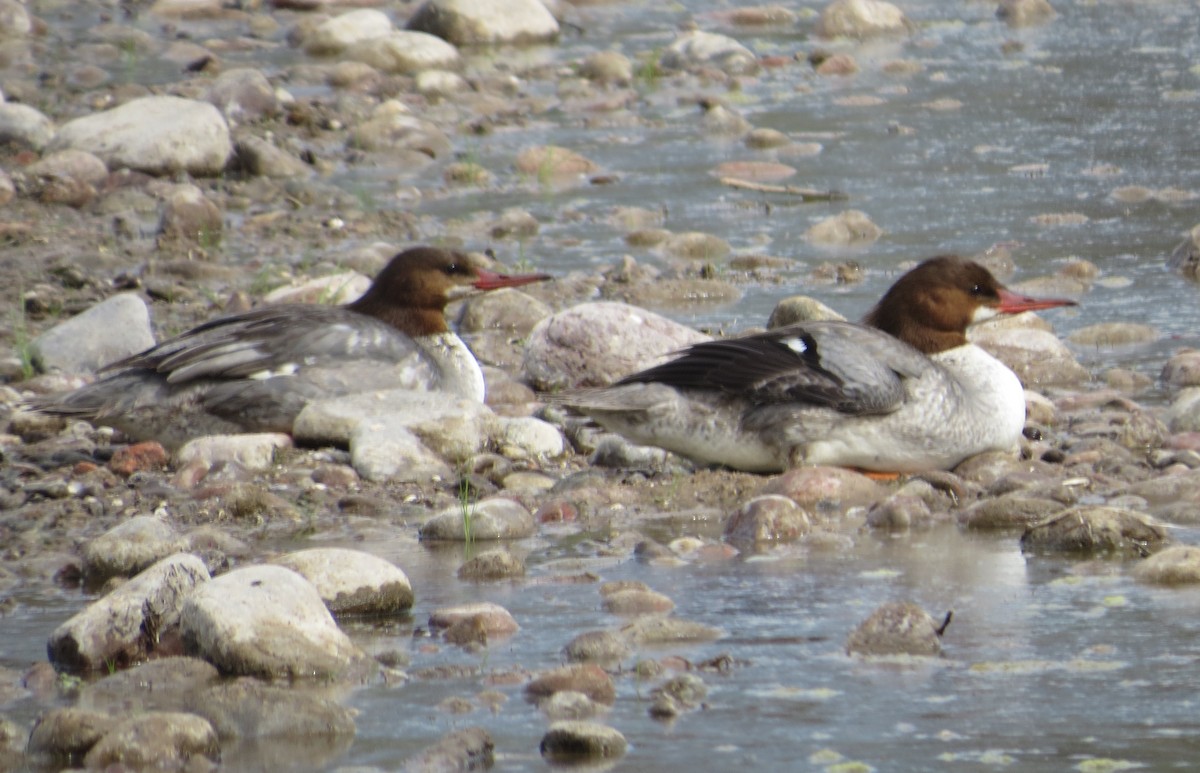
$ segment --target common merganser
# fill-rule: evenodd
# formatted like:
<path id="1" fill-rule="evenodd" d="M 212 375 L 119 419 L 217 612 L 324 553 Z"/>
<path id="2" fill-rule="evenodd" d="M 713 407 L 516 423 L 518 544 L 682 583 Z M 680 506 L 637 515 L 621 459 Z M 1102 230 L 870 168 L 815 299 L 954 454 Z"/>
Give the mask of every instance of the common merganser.
<path id="1" fill-rule="evenodd" d="M 1034 299 L 1009 292 L 981 265 L 951 255 L 928 259 L 901 277 L 866 316 L 863 325 L 831 321 L 805 322 L 742 337 L 691 345 L 667 363 L 627 376 L 608 387 L 574 390 L 551 398 L 587 414 L 604 427 L 640 444 L 661 447 L 701 462 L 754 472 L 774 472 L 800 465 L 832 465 L 893 474 L 949 468 L 977 453 L 1015 448 L 1025 424 L 1024 390 L 1014 372 L 965 337 L 968 326 L 998 315 L 1076 305 L 1071 299 Z"/>
<path id="2" fill-rule="evenodd" d="M 134 439 L 156 439 L 169 449 L 201 435 L 249 432 L 290 432 L 296 415 L 310 400 L 378 389 L 402 388 L 443 391 L 482 402 L 486 393 L 481 367 L 462 340 L 449 329 L 443 312 L 448 302 L 475 292 L 523 285 L 550 278 L 544 274 L 505 275 L 478 268 L 465 253 L 420 246 L 395 255 L 360 298 L 346 305 L 279 304 L 209 321 L 145 351 L 101 368 L 99 380 L 72 392 L 33 400 L 27 406 L 47 414 L 82 419 L 116 428 Z"/>

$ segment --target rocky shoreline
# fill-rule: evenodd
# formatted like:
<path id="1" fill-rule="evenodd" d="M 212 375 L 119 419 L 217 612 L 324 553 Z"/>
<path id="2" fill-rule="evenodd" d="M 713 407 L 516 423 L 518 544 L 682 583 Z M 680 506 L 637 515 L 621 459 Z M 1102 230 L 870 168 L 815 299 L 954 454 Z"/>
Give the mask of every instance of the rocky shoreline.
<path id="1" fill-rule="evenodd" d="M 213 438 L 170 453 L 155 443 L 130 444 L 110 430 L 38 416 L 21 409 L 24 398 L 77 386 L 101 365 L 215 315 L 279 301 L 338 302 L 354 297 L 399 246 L 436 237 L 473 243 L 537 230 L 538 222 L 520 209 L 488 214 L 447 234 L 412 212 L 372 206 L 329 180 L 338 170 L 384 155 L 412 173 L 396 185 L 421 198 L 488 183 L 493 172 L 454 154 L 463 135 L 519 128 L 539 113 L 539 87 L 557 81 L 573 100 L 618 106 L 632 100 L 635 61 L 610 51 L 576 62 L 464 63 L 473 45 L 551 43 L 571 27 L 571 5 L 435 0 L 416 9 L 344 8 L 335 3 L 225 4 L 200 0 L 160 0 L 145 10 L 165 34 L 159 39 L 115 17 L 123 10 L 86 7 L 99 23 L 80 41 L 58 31 L 72 11 L 51 4 L 42 18 L 16 0 L 0 0 L 2 80 L 1 265 L 11 301 L 2 332 L 12 354 L 0 359 L 0 615 L 20 615 L 24 597 L 72 597 L 79 612 L 46 635 L 48 661 L 0 670 L 0 770 L 100 767 L 217 770 L 223 745 L 267 738 L 318 768 L 351 747 L 356 721 L 344 698 L 362 686 L 444 678 L 417 653 L 365 652 L 345 630 L 364 620 L 409 616 L 423 594 L 397 565 L 371 554 L 370 543 L 394 540 L 481 548 L 454 570 L 467 595 L 490 582 L 534 584 L 529 567 L 579 540 L 588 556 L 669 564 L 788 550 L 839 551 L 870 533 L 956 528 L 1009 534 L 1025 552 L 1093 558 L 1143 582 L 1167 586 L 1200 583 L 1200 551 L 1176 542 L 1166 524 L 1196 526 L 1200 491 L 1200 354 L 1184 350 L 1162 364 L 1170 405 L 1142 401 L 1150 380 L 1126 369 L 1090 374 L 1044 321 L 1031 315 L 977 329 L 972 337 L 1015 369 L 1027 386 L 1028 424 L 1019 454 L 984 454 L 948 471 L 881 483 L 851 471 L 811 467 L 773 476 L 701 469 L 659 450 L 634 446 L 538 400 L 538 392 L 607 382 L 707 336 L 645 309 L 730 300 L 750 284 L 777 282 L 781 258 L 738 254 L 718 277 L 706 265 L 730 247 L 714 234 L 667 232 L 657 208 L 627 208 L 613 215 L 628 244 L 652 245 L 688 266 L 668 273 L 633 260 L 467 301 L 450 314 L 487 369 L 488 405 L 373 394 L 314 408 L 294 434 Z M 654 680 L 646 718 L 674 718 L 704 705 L 706 676 L 733 667 L 731 658 L 689 664 L 670 648 L 719 639 L 726 631 L 673 614 L 676 600 L 649 587 L 564 568 L 539 571 L 536 583 L 592 584 L 612 627 L 575 632 L 559 662 L 528 662 L 488 681 L 498 712 L 511 692 L 537 705 L 548 724 L 530 738 L 548 760 L 619 759 L 628 743 L 602 719 L 624 682 Z M 728 85 L 765 67 L 783 67 L 729 37 L 690 29 L 652 63 L 659 76 Z M 910 604 L 887 604 L 845 636 L 852 655 L 937 657 L 945 624 Z M 815 33 L 854 38 L 909 33 L 913 25 L 888 2 L 864 18 L 842 0 L 807 16 L 777 7 L 742 8 L 735 29 L 812 27 Z M 481 653 L 522 626 L 501 604 L 476 600 L 432 610 L 419 622 L 431 645 Z M 550 186 L 605 185 L 606 170 L 571 149 L 540 145 L 513 160 L 521 179 Z M 466 728 L 403 763 L 417 770 L 463 770 L 489 764 L 496 749 L 484 727 Z M 805 155 L 813 149 L 753 127 L 724 104 L 704 105 L 703 130 Z M 870 243 L 882 233 L 861 211 L 847 210 L 812 228 L 805 238 L 841 247 Z M 1020 287 L 1086 296 L 1099 278 L 1096 266 L 1079 259 Z M 1072 345 L 1144 341 L 1155 332 L 1131 323 L 1075 331 Z M 646 527 L 666 513 L 719 522 L 720 535 L 699 538 Z M 120 78 L 122 63 L 139 57 L 170 65 L 175 81 L 149 86 Z M 813 298 L 796 296 L 778 304 L 770 325 L 835 314 Z M 1054 14 L 1044 2 L 1000 2 L 1008 24 L 1043 23 Z M 280 72 L 246 63 L 283 47 L 309 58 Z M 853 73 L 854 57 L 839 53 L 810 61 L 823 78 Z M 857 266 L 849 261 L 814 268 L 812 281 L 853 281 Z M 1015 270 L 1003 246 L 978 257 L 1003 276 Z M 740 166 L 722 171 L 766 181 L 778 169 Z M 34 705 L 37 723 L 6 716 Z M 363 542 L 361 549 L 320 547 L 323 541 Z M 41 81 L 64 87 L 42 100 Z M 419 175 L 439 163 L 439 180 Z"/>

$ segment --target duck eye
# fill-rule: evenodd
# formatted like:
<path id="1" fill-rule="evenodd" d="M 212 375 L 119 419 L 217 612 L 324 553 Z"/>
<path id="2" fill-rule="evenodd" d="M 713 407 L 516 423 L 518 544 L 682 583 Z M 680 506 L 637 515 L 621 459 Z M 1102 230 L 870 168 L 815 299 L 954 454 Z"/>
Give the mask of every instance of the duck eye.
<path id="1" fill-rule="evenodd" d="M 445 272 L 452 275 L 459 273 L 461 269 L 457 263 L 451 263 L 446 267 Z"/>
<path id="2" fill-rule="evenodd" d="M 972 296 L 978 296 L 983 294 L 983 290 L 980 284 L 974 284 L 969 291 Z"/>

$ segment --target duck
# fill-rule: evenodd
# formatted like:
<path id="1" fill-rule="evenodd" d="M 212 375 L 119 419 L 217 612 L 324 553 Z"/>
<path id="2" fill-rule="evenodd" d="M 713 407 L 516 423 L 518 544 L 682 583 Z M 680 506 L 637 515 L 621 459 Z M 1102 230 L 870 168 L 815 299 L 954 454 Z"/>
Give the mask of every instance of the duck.
<path id="1" fill-rule="evenodd" d="M 361 297 L 345 305 L 277 304 L 214 319 L 148 349 L 100 368 L 95 381 L 71 392 L 30 400 L 26 407 L 44 414 L 111 426 L 133 440 L 156 440 L 169 450 L 204 435 L 268 432 L 291 433 L 295 418 L 309 401 L 374 390 L 399 388 L 443 392 L 482 403 L 486 397 L 481 367 L 465 343 L 450 329 L 444 313 L 447 303 L 476 293 L 544 281 L 551 277 L 541 273 L 506 275 L 480 267 L 464 252 L 419 245 L 397 253 L 381 270 Z"/>
<path id="2" fill-rule="evenodd" d="M 966 338 L 969 326 L 998 316 L 1077 305 L 1065 298 L 1032 298 L 1007 290 L 983 265 L 951 254 L 926 259 L 899 278 L 859 324 L 840 321 L 808 321 L 753 334 L 691 345 L 662 364 L 625 376 L 609 386 L 568 390 L 551 399 L 586 415 L 604 428 L 638 444 L 663 448 L 700 463 L 759 473 L 774 473 L 804 465 L 852 468 L 881 476 L 948 470 L 974 454 L 1015 449 L 1024 429 L 1026 411 L 1023 385 L 1011 369 Z"/>

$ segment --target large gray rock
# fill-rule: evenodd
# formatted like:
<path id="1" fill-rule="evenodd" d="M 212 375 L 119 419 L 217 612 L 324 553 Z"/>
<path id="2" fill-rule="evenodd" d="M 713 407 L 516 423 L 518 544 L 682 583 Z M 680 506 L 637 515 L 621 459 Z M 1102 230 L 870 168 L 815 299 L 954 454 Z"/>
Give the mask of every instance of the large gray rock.
<path id="1" fill-rule="evenodd" d="M 173 627 L 178 621 L 183 602 L 197 587 L 209 582 L 209 573 L 200 558 L 186 554 L 177 554 L 158 562 L 105 596 L 97 600 L 61 625 L 52 634 L 48 643 L 49 660 L 59 669 L 74 672 L 94 672 L 140 660 L 157 646 L 159 633 Z"/>
<path id="2" fill-rule="evenodd" d="M 147 349 L 155 344 L 147 307 L 141 297 L 133 293 L 120 293 L 103 301 L 51 328 L 32 341 L 34 366 L 43 371 L 58 370 L 69 372 L 81 372 L 94 371 L 107 364 Z"/>
<path id="3" fill-rule="evenodd" d="M 1027 387 L 1076 384 L 1087 380 L 1090 376 L 1086 368 L 1080 365 L 1068 347 L 1051 332 L 1038 327 L 1040 320 L 1032 315 L 1024 314 L 973 327 L 969 332 L 969 339 L 986 350 L 1013 370 Z"/>
<path id="4" fill-rule="evenodd" d="M 274 687 L 248 678 L 214 685 L 187 698 L 189 710 L 210 722 L 220 738 L 239 738 L 252 739 L 282 737 L 309 739 L 353 735 L 355 728 L 351 711 L 333 701 L 293 688 Z"/>
<path id="5" fill-rule="evenodd" d="M 220 749 L 216 732 L 208 721 L 194 714 L 177 712 L 158 712 L 126 718 L 110 729 L 84 756 L 84 765 L 90 769 L 109 769 L 110 765 L 133 770 L 153 769 L 164 770 L 181 768 L 195 757 L 205 757 L 214 764 L 220 759 Z"/>
<path id="6" fill-rule="evenodd" d="M 148 661 L 128 670 L 118 671 L 83 687 L 76 703 L 77 708 L 97 711 L 116 716 L 152 711 L 186 711 L 189 696 L 219 680 L 219 673 L 213 665 L 197 658 L 174 656 Z"/>
<path id="7" fill-rule="evenodd" d="M 60 759 L 78 759 L 88 752 L 119 720 L 110 713 L 72 707 L 61 707 L 49 710 L 38 718 L 30 734 L 26 748 L 27 753 L 35 759 L 51 758 Z"/>
<path id="8" fill-rule="evenodd" d="M 439 392 L 397 389 L 363 393 L 309 403 L 293 423 L 293 435 L 297 442 L 349 444 L 354 468 L 368 480 L 396 480 L 427 481 L 432 477 L 449 475 L 453 468 L 446 460 L 454 462 L 468 458 L 481 451 L 489 437 L 502 431 L 502 425 L 492 411 L 481 403 Z"/>
<path id="9" fill-rule="evenodd" d="M 341 53 L 354 44 L 363 41 L 387 35 L 394 30 L 391 20 L 384 12 L 374 9 L 364 8 L 343 13 L 320 24 L 304 40 L 303 45 L 307 53 L 315 55 L 331 55 Z"/>
<path id="10" fill-rule="evenodd" d="M 247 470 L 256 471 L 268 470 L 274 466 L 276 454 L 279 450 L 292 447 L 292 436 L 280 433 L 246 433 L 233 435 L 210 435 L 197 438 L 186 443 L 175 453 L 175 463 L 181 467 L 190 464 L 200 464 L 208 468 L 220 463 L 233 463 Z"/>
<path id="11" fill-rule="evenodd" d="M 389 480 L 400 482 L 421 483 L 436 479 L 449 479 L 453 473 L 453 468 L 446 460 L 428 448 L 408 426 L 408 422 L 403 418 L 385 416 L 360 423 L 352 432 L 349 442 L 352 468 L 364 479 L 377 482 Z"/>
<path id="12" fill-rule="evenodd" d="M 83 549 L 83 572 L 89 582 L 98 583 L 114 576 L 132 576 L 158 561 L 179 551 L 181 546 L 179 537 L 171 526 L 163 520 L 152 516 L 134 516 L 87 543 Z"/>
<path id="13" fill-rule="evenodd" d="M 601 759 L 605 760 L 618 758 L 624 755 L 627 749 L 627 741 L 621 733 L 613 728 L 593 722 L 573 720 L 563 720 L 552 723 L 540 742 L 540 751 L 543 757 L 554 762 L 565 763 L 581 763 L 585 761 Z"/>
<path id="14" fill-rule="evenodd" d="M 423 32 L 408 30 L 397 30 L 384 35 L 358 42 L 348 48 L 346 56 L 355 61 L 363 62 L 382 72 L 398 74 L 410 74 L 428 70 L 455 70 L 461 67 L 462 61 L 457 48 L 439 37 Z"/>
<path id="15" fill-rule="evenodd" d="M 363 551 L 339 548 L 315 548 L 287 554 L 274 559 L 274 563 L 289 568 L 303 576 L 316 588 L 328 609 L 335 615 L 382 615 L 399 613 L 412 608 L 414 596 L 410 581 L 403 571 L 387 560 Z"/>
<path id="16" fill-rule="evenodd" d="M 1147 514 L 1123 508 L 1100 506 L 1076 506 L 1028 528 L 1021 537 L 1022 551 L 1037 553 L 1056 553 L 1082 555 L 1103 554 L 1125 557 L 1145 557 L 1157 552 L 1174 541 L 1164 527 Z"/>
<path id="17" fill-rule="evenodd" d="M 541 0 L 427 0 L 410 19 L 407 25 L 409 29 L 431 33 L 458 46 L 478 44 L 533 44 L 553 41 L 559 34 L 559 24 Z"/>
<path id="18" fill-rule="evenodd" d="M 606 385 L 623 376 L 660 362 L 670 353 L 694 343 L 710 340 L 708 336 L 647 310 L 621 303 L 597 302 L 577 305 L 542 320 L 530 333 L 523 366 L 526 377 L 537 387 L 546 390 L 585 386 Z"/>
<path id="19" fill-rule="evenodd" d="M 917 604 L 910 602 L 889 602 L 879 607 L 849 635 L 846 647 L 848 654 L 870 656 L 893 656 L 898 655 L 921 656 L 935 656 L 941 653 L 940 629 L 937 622 Z"/>
<path id="20" fill-rule="evenodd" d="M 197 176 L 213 176 L 222 172 L 232 152 L 232 144 L 228 126 L 220 111 L 211 103 L 171 96 L 151 96 L 133 100 L 110 110 L 76 119 L 61 127 L 48 148 L 53 151 L 72 147 L 88 151 L 102 159 L 112 169 L 124 167 L 154 175 L 169 175 L 184 172 Z"/>
<path id="21" fill-rule="evenodd" d="M 879 0 L 835 0 L 823 9 L 817 27 L 818 34 L 824 37 L 836 37 L 865 38 L 890 34 L 902 34 L 910 31 L 912 25 L 899 8 L 892 3 Z"/>
<path id="22" fill-rule="evenodd" d="M 55 133 L 55 125 L 49 118 L 33 107 L 18 103 L 0 103 L 0 142 L 11 142 L 26 145 L 35 150 L 40 151 L 50 143 Z"/>
<path id="23" fill-rule="evenodd" d="M 348 142 L 349 146 L 356 149 L 388 152 L 409 151 L 431 158 L 438 158 L 447 155 L 453 147 L 449 138 L 437 125 L 414 114 L 403 104 L 395 100 L 389 100 L 379 105 L 367 120 L 352 128 Z"/>
<path id="24" fill-rule="evenodd" d="M 261 565 L 236 569 L 206 584 L 186 600 L 180 616 L 180 626 L 185 649 L 211 662 L 224 674 L 279 678 L 330 677 L 342 671 L 360 652 L 337 626 L 314 586 L 297 573 L 280 566 Z"/>

